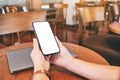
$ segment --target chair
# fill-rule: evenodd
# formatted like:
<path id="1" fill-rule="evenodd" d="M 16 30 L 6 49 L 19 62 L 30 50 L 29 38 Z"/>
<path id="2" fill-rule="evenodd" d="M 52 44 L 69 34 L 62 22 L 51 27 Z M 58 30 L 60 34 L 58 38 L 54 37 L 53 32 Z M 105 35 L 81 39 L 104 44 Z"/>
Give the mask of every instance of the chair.
<path id="1" fill-rule="evenodd" d="M 112 19 L 112 21 L 116 21 L 119 22 L 120 8 L 119 10 L 120 4 L 113 4 L 109 5 L 110 7 L 110 11 Z"/>
<path id="2" fill-rule="evenodd" d="M 0 14 L 5 14 L 5 12 L 3 8 L 0 8 Z"/>
<path id="3" fill-rule="evenodd" d="M 2 8 L 0 8 L 0 13 L 2 13 Z"/>
<path id="4" fill-rule="evenodd" d="M 76 4 L 75 2 L 76 10 L 78 9 L 76 8 L 87 7 L 88 5 L 88 3 L 86 2 L 77 2 Z"/>
<path id="5" fill-rule="evenodd" d="M 0 7 L 0 14 L 4 14 L 4 9 Z M 4 48 L 6 46 L 4 44 L 0 43 L 0 48 Z M 0 39 L 3 37 L 4 36 L 0 36 Z M 2 41 L 1 39 L 0 42 L 2 42 Z"/>
<path id="6" fill-rule="evenodd" d="M 10 13 L 23 12 L 28 12 L 28 9 L 24 6 L 20 6 L 10 5 L 7 5 L 3 6 L 3 7 L 6 13 Z M 20 35 L 24 35 L 26 32 L 22 32 L 24 33 L 19 34 L 21 33 L 17 33 L 18 37 Z M 3 38 L 7 38 L 7 35 L 4 35 Z M 14 35 L 15 34 L 12 34 L 12 38 Z M 30 36 L 30 31 L 29 33 L 27 32 L 29 34 Z M 13 41 L 13 40 L 12 39 L 12 41 Z"/>
<path id="7" fill-rule="evenodd" d="M 75 2 L 76 14 L 76 23 L 75 21 L 76 25 L 77 28 L 79 14 L 77 10 L 79 9 L 77 8 L 81 8 L 89 6 L 88 5 L 88 3 L 86 2 L 77 2 L 76 4 Z"/>
<path id="8" fill-rule="evenodd" d="M 106 7 L 108 3 L 107 1 L 103 0 L 104 1 L 99 1 L 101 2 L 97 1 L 96 0 L 95 5 L 98 6 L 105 6 Z"/>
<path id="9" fill-rule="evenodd" d="M 33 30 L 32 27 L 32 22 L 35 21 L 45 21 L 46 19 L 46 12 L 44 11 L 39 11 L 37 12 L 27 12 L 13 13 L 15 14 L 11 13 L 7 13 L 3 15 L 4 14 L 0 14 L 0 35 L 3 35 L 13 33 L 19 33 L 25 31 L 32 31 Z M 20 42 L 21 44 L 21 35 L 17 34 L 19 44 Z"/>
<path id="10" fill-rule="evenodd" d="M 68 34 L 66 34 L 67 36 L 66 37 L 66 41 L 71 43 L 72 41 L 72 43 L 81 45 L 82 41 L 82 37 L 83 33 L 82 35 L 83 31 L 82 28 L 83 30 L 81 20 L 82 20 L 77 10 L 77 8 L 82 7 L 86 7 L 87 6 L 87 2 L 79 2 L 77 3 L 76 4 L 76 14 L 77 12 L 76 17 L 76 24 L 74 28 L 75 29 L 68 28 L 64 29 L 67 31 L 64 31 Z M 79 23 L 78 25 L 77 27 L 77 23 Z"/>
<path id="11" fill-rule="evenodd" d="M 82 26 L 81 28 L 82 24 L 83 23 L 79 22 L 78 23 L 80 23 L 80 25 L 78 24 L 80 26 L 77 26 L 77 22 L 78 21 L 81 21 L 81 18 L 79 18 L 80 16 L 76 14 L 77 15 L 76 19 L 76 23 L 75 27 L 73 26 L 67 27 L 65 30 L 66 36 L 66 41 L 72 43 L 76 44 L 80 44 L 81 46 L 82 40 Z M 85 3 L 79 2 L 81 3 L 76 3 L 76 9 L 79 7 L 86 7 L 87 5 L 87 3 L 83 2 Z M 72 27 L 72 29 L 70 28 Z M 77 14 L 77 11 L 76 12 Z M 80 20 L 78 20 L 78 19 L 79 19 Z"/>
<path id="12" fill-rule="evenodd" d="M 120 66 L 120 36 L 116 35 L 95 35 L 91 36 L 85 39 L 82 44 L 83 44 L 83 46 L 87 47 L 95 51 L 105 58 L 108 62 L 112 65 Z"/>
<path id="13" fill-rule="evenodd" d="M 29 11 L 26 6 L 20 6 L 10 5 L 6 5 L 2 7 L 5 11 L 5 13 L 8 13 L 13 12 L 11 13 L 18 12 L 28 12 Z"/>
<path id="14" fill-rule="evenodd" d="M 107 2 L 108 1 L 99 1 L 101 2 L 95 1 L 97 2 L 79 2 L 75 3 L 75 4 L 77 8 L 83 7 L 87 7 L 100 6 L 106 6 Z"/>
<path id="15" fill-rule="evenodd" d="M 83 31 L 86 31 L 86 28 L 91 28 L 91 27 L 95 29 L 95 33 L 99 32 L 98 31 L 98 27 L 96 25 L 97 23 L 95 22 L 103 22 L 103 24 L 100 28 L 102 27 L 102 30 L 104 26 L 105 14 L 105 7 L 103 6 L 96 6 L 92 7 L 87 7 L 77 8 L 77 12 L 78 10 L 77 15 L 81 17 L 78 18 L 82 18 L 78 20 L 82 20 L 78 22 L 82 22 L 77 24 L 84 26 L 83 27 L 83 29 L 82 27 Z"/>
<path id="16" fill-rule="evenodd" d="M 57 23 L 61 23 L 65 26 L 66 25 L 66 21 L 67 13 L 68 4 L 59 3 L 55 3 L 54 5 L 53 3 L 53 6 L 56 10 L 56 14 L 55 18 L 47 19 L 47 21 L 52 22 L 52 23 L 54 26 L 54 32 L 55 36 L 56 34 Z"/>

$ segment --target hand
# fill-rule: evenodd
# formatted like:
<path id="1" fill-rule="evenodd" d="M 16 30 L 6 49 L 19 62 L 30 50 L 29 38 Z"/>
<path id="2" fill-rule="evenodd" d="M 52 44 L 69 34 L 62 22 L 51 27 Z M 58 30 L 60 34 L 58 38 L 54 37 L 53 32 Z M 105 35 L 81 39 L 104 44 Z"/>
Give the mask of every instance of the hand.
<path id="1" fill-rule="evenodd" d="M 60 53 L 56 54 L 51 56 L 51 59 L 50 59 L 52 63 L 58 66 L 65 67 L 68 62 L 71 62 L 69 61 L 74 59 L 73 56 L 71 56 L 69 52 L 58 39 L 57 37 L 56 39 L 57 41 L 60 49 Z"/>
<path id="2" fill-rule="evenodd" d="M 48 56 L 44 57 L 39 48 L 38 43 L 36 39 L 33 39 L 33 43 L 34 47 L 31 53 L 31 57 L 34 65 L 34 71 L 41 70 L 47 70 L 48 71 L 50 67 L 49 58 L 51 57 Z"/>

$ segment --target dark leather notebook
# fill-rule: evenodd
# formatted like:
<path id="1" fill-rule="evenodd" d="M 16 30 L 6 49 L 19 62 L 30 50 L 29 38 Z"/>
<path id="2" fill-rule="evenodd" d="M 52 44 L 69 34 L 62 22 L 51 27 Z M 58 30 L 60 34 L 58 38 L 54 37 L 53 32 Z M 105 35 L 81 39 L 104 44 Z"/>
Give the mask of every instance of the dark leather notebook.
<path id="1" fill-rule="evenodd" d="M 32 69 L 33 67 L 32 59 L 31 59 L 30 55 L 33 48 L 31 47 L 29 48 L 20 49 L 16 50 L 12 50 L 7 52 L 7 56 L 8 62 L 10 73 L 13 73 L 26 70 L 28 69 Z M 77 55 L 70 50 L 71 49 L 68 49 L 72 56 L 77 57 Z"/>
<path id="2" fill-rule="evenodd" d="M 27 48 L 16 50 L 8 51 L 7 53 L 7 57 L 10 71 L 10 73 L 13 73 L 21 71 L 28 69 L 34 68 L 33 67 L 33 65 L 32 60 L 30 56 L 30 54 L 33 48 L 31 47 L 32 48 Z"/>

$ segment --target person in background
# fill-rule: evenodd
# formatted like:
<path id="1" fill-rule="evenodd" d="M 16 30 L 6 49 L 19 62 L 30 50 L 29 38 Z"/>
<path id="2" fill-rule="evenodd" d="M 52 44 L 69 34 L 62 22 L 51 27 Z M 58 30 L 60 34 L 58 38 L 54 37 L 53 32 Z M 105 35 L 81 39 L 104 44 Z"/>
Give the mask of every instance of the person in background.
<path id="1" fill-rule="evenodd" d="M 97 64 L 88 62 L 75 58 L 72 56 L 71 56 L 69 52 L 60 41 L 56 38 L 57 41 L 60 48 L 60 53 L 50 56 L 51 55 L 47 56 L 43 56 L 39 48 L 38 43 L 36 39 L 33 39 L 34 47 L 32 52 L 31 53 L 31 57 L 33 61 L 34 67 L 33 80 L 50 80 L 49 76 L 48 73 L 49 75 L 50 62 L 56 65 L 64 68 L 69 70 L 70 71 L 71 71 L 86 78 L 96 80 L 120 80 L 120 67 L 116 66 L 112 66 Z"/>

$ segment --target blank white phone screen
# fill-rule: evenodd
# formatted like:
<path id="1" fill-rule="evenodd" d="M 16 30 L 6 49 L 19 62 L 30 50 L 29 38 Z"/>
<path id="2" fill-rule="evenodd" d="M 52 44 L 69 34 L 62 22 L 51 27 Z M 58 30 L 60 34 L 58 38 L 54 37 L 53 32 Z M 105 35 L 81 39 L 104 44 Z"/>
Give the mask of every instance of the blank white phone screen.
<path id="1" fill-rule="evenodd" d="M 37 37 L 41 48 L 44 55 L 53 54 L 54 53 L 58 53 L 59 52 L 59 48 L 57 43 L 55 39 L 52 31 L 48 22 L 34 22 L 33 24 Z"/>

